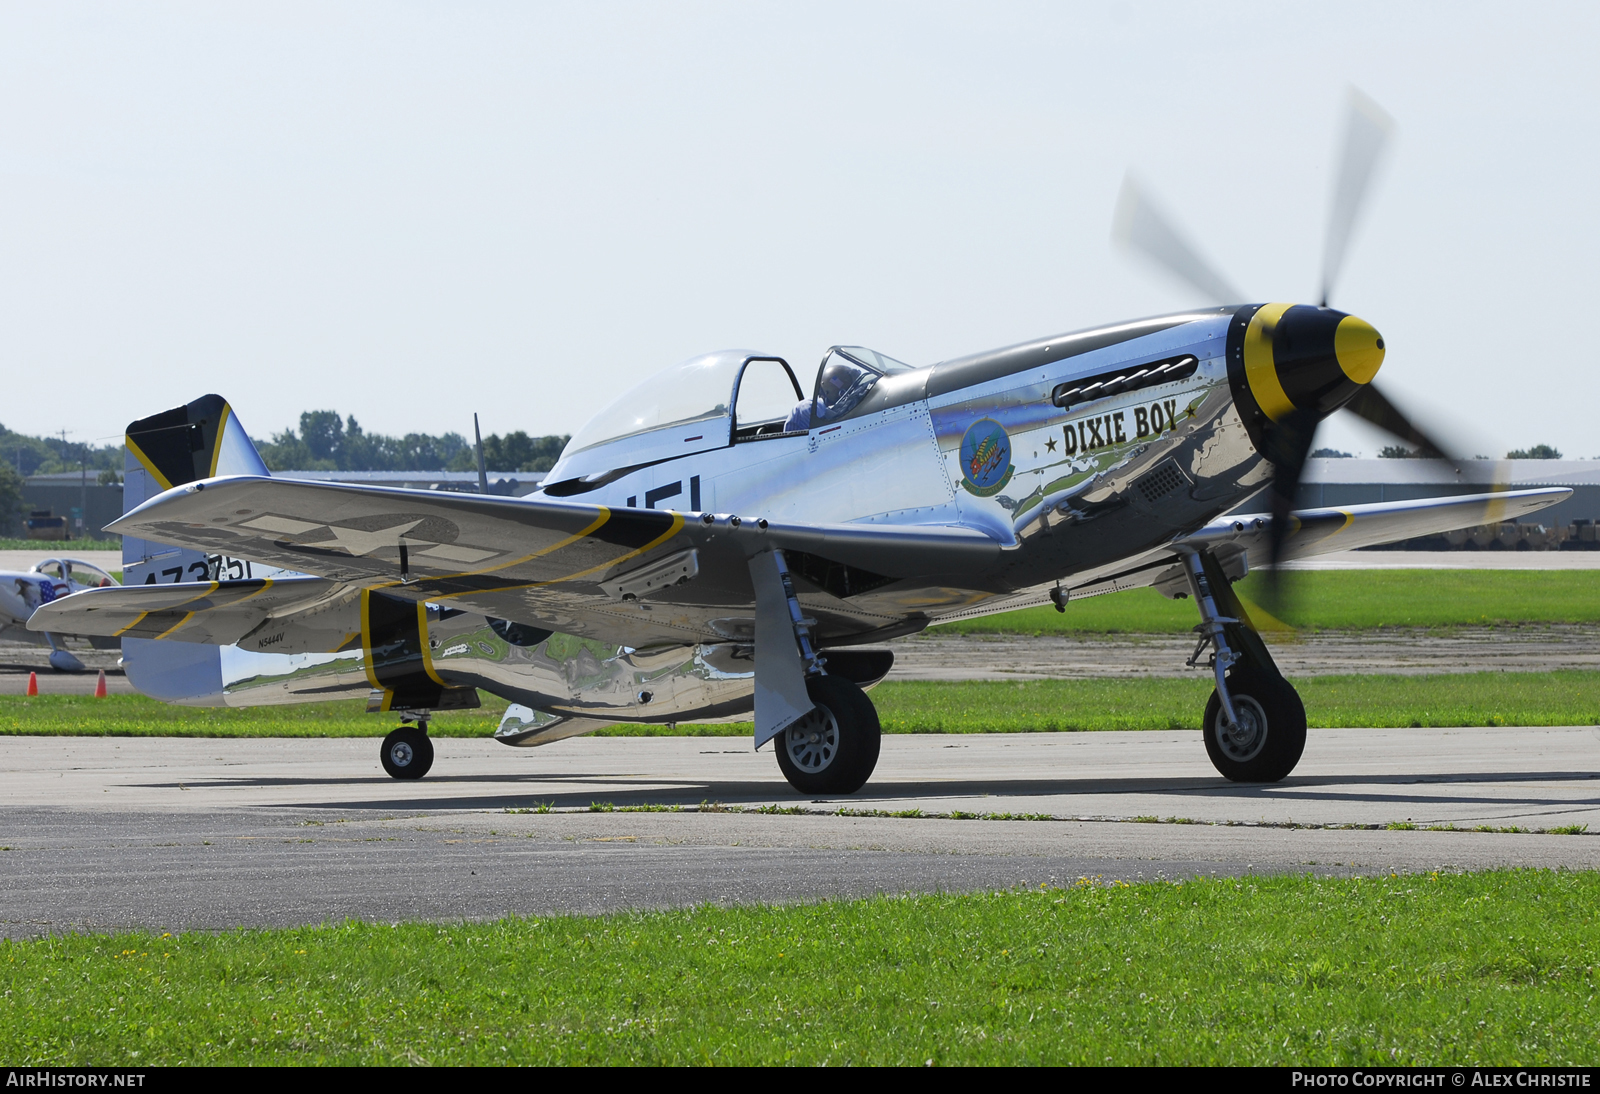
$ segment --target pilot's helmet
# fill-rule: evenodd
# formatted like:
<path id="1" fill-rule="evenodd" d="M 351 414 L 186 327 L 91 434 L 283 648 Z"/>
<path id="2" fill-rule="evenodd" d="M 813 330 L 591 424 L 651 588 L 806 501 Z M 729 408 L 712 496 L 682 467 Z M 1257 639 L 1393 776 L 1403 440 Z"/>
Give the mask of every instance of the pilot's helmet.
<path id="1" fill-rule="evenodd" d="M 836 359 L 831 361 L 824 367 L 819 387 L 819 393 L 823 404 L 831 408 L 837 403 L 841 396 L 850 390 L 861 376 L 864 370 L 848 361 Z"/>

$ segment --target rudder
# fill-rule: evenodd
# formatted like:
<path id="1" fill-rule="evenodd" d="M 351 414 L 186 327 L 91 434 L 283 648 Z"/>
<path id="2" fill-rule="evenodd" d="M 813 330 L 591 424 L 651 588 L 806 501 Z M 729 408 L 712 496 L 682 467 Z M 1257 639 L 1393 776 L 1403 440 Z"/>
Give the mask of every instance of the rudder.
<path id="1" fill-rule="evenodd" d="M 229 404 L 220 395 L 208 394 L 190 403 L 132 422 L 125 433 L 124 513 L 164 491 L 203 478 L 233 474 L 266 476 L 270 473 Z M 142 639 L 123 638 L 123 668 L 130 683 L 142 693 L 158 699 L 192 705 L 224 705 L 220 647 Z M 124 585 L 210 581 L 214 570 L 203 553 L 125 536 L 122 544 Z"/>

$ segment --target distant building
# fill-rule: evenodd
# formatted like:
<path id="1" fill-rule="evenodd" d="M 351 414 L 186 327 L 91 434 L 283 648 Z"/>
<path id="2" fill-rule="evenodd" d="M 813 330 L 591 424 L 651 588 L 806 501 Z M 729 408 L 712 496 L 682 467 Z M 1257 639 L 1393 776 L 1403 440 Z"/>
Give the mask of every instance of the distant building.
<path id="1" fill-rule="evenodd" d="M 70 538 L 110 538 L 100 529 L 123 513 L 121 484 L 99 485 L 97 470 L 89 470 L 86 475 L 76 471 L 32 475 L 24 479 L 22 494 L 23 519 L 35 512 L 48 512 L 52 517 L 65 518 Z M 13 536 L 21 535 L 22 519 L 13 519 L 4 534 Z"/>

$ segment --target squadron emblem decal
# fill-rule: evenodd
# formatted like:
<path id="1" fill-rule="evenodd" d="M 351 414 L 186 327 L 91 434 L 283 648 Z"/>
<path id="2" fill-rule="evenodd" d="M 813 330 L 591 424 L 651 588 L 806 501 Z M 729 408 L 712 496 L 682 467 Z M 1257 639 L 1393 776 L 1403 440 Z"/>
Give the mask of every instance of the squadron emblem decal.
<path id="1" fill-rule="evenodd" d="M 984 418 L 973 423 L 966 431 L 960 449 L 963 488 L 976 497 L 988 497 L 997 493 L 1007 485 L 1015 470 L 1011 462 L 1011 443 L 1003 427 L 994 419 Z"/>

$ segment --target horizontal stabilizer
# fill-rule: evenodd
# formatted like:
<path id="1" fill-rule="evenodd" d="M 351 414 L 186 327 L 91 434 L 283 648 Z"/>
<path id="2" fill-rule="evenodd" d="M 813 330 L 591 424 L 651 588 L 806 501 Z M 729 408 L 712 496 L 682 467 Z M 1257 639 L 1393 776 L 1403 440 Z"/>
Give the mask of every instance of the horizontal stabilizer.
<path id="1" fill-rule="evenodd" d="M 88 590 L 44 605 L 29 619 L 29 629 L 126 638 L 161 639 L 222 645 L 235 644 L 270 620 L 286 622 L 297 617 L 329 623 L 342 614 L 326 610 L 359 598 L 359 588 L 315 577 L 297 577 L 238 581 L 151 584 Z M 348 627 L 335 626 L 338 633 L 314 644 L 319 652 L 331 652 L 350 636 Z M 355 633 L 359 635 L 359 607 L 354 611 Z M 276 652 L 307 652 L 303 650 L 272 647 Z M 319 633 L 328 628 L 309 627 Z"/>

